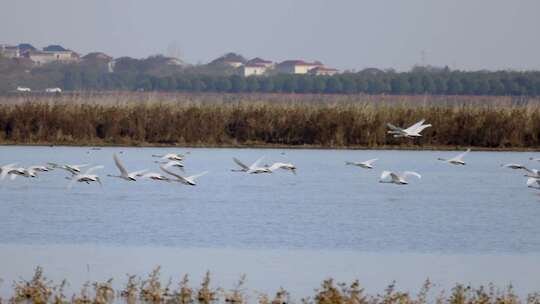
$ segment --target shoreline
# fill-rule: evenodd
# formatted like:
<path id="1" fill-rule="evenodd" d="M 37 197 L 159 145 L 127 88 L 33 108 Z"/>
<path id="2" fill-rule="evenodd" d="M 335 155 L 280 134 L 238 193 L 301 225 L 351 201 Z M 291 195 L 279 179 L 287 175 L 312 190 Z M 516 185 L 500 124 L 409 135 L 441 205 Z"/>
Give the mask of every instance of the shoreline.
<path id="1" fill-rule="evenodd" d="M 469 148 L 473 151 L 492 152 L 540 152 L 540 147 L 530 148 L 519 148 L 515 147 L 507 148 L 496 148 L 468 146 L 394 146 L 390 145 L 370 147 L 366 146 L 334 146 L 312 145 L 297 145 L 257 144 L 244 144 L 240 145 L 226 144 L 219 145 L 207 144 L 201 144 L 197 145 L 189 144 L 157 144 L 149 143 L 128 145 L 124 144 L 92 143 L 62 143 L 58 144 L 52 143 L 0 143 L 0 147 L 11 147 L 15 146 L 26 147 L 84 147 L 107 148 L 175 148 L 188 149 L 192 148 L 203 149 L 271 149 L 298 150 L 349 150 L 370 151 L 374 150 L 389 151 L 460 151 Z"/>

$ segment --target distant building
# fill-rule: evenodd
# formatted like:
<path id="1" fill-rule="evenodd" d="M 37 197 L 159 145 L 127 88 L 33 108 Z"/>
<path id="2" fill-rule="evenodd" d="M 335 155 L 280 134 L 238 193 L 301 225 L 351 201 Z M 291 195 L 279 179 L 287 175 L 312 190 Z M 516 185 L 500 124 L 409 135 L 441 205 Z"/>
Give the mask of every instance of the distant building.
<path id="1" fill-rule="evenodd" d="M 0 45 L 0 54 L 5 57 L 10 58 L 16 58 L 20 56 L 20 51 L 18 47 L 16 46 L 4 45 Z"/>
<path id="2" fill-rule="evenodd" d="M 234 68 L 238 68 L 242 66 L 243 64 L 243 62 L 242 61 L 230 60 L 223 60 L 225 61 L 221 61 L 221 63 L 228 65 Z"/>
<path id="3" fill-rule="evenodd" d="M 286 60 L 288 61 L 284 61 L 277 65 L 276 69 L 277 69 L 278 73 L 287 74 L 306 74 L 312 69 L 323 66 L 322 63 L 309 63 L 302 60 Z"/>
<path id="4" fill-rule="evenodd" d="M 28 43 L 22 43 L 17 46 L 21 54 L 25 52 L 30 50 L 32 51 L 36 51 L 37 49 L 32 45 Z"/>
<path id="5" fill-rule="evenodd" d="M 262 64 L 252 63 L 248 63 L 240 68 L 240 73 L 241 75 L 246 77 L 255 75 L 261 75 L 265 74 L 268 68 L 266 65 Z"/>
<path id="6" fill-rule="evenodd" d="M 310 70 L 309 69 L 309 74 L 320 76 L 322 75 L 331 76 L 337 74 L 339 71 L 337 69 L 324 67 L 325 66 L 318 66 L 320 67 L 316 67 Z"/>
<path id="7" fill-rule="evenodd" d="M 258 57 L 252 59 L 248 61 L 247 61 L 246 65 L 254 64 L 255 65 L 266 66 L 264 67 L 269 68 L 273 66 L 275 64 L 271 61 L 265 60 Z"/>
<path id="8" fill-rule="evenodd" d="M 68 63 L 80 61 L 80 58 L 78 54 L 72 51 L 66 50 L 68 51 L 34 51 L 30 50 L 23 53 L 22 56 L 31 60 L 34 64 L 38 65 L 42 65 L 54 62 Z"/>
<path id="9" fill-rule="evenodd" d="M 234 68 L 238 68 L 242 66 L 246 61 L 244 57 L 242 55 L 234 53 L 228 53 L 210 62 L 210 64 L 222 64 L 230 66 Z"/>

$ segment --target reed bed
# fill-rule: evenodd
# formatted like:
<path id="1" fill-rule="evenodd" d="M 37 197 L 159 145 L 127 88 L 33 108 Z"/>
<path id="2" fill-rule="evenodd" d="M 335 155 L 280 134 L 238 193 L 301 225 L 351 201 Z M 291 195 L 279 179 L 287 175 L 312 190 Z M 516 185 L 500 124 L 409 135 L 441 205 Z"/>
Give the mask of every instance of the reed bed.
<path id="1" fill-rule="evenodd" d="M 435 292 L 430 281 L 426 280 L 418 292 L 400 291 L 396 288 L 396 283 L 392 282 L 381 294 L 367 294 L 358 281 L 354 281 L 350 283 L 337 283 L 332 279 L 324 280 L 318 288 L 314 289 L 314 294 L 297 300 L 293 299 L 287 290 L 280 288 L 273 296 L 254 291 L 249 291 L 245 288 L 246 276 L 242 275 L 234 286 L 228 289 L 212 286 L 210 272 L 207 272 L 202 281 L 197 287 L 192 287 L 189 276 L 185 275 L 175 284 L 171 278 L 165 281 L 162 280 L 159 267 L 155 268 L 145 279 L 129 274 L 127 281 L 121 289 L 114 289 L 111 278 L 104 282 L 87 282 L 81 287 L 80 291 L 68 296 L 66 291 L 67 281 L 56 283 L 44 277 L 43 268 L 37 267 L 33 276 L 30 280 L 22 280 L 13 282 L 12 295 L 5 301 L 11 303 L 36 303 L 41 304 L 52 303 L 56 304 L 67 303 L 90 304 L 125 303 L 159 303 L 200 304 L 221 303 L 242 304 L 246 303 L 275 304 L 297 303 L 308 304 L 421 304 L 429 303 L 447 304 L 511 304 L 526 303 L 535 304 L 540 303 L 540 293 L 530 293 L 527 297 L 522 299 L 514 293 L 512 285 L 499 290 L 493 285 L 474 287 L 461 284 L 457 284 L 448 292 L 443 291 Z"/>
<path id="2" fill-rule="evenodd" d="M 312 147 L 339 148 L 440 148 L 473 147 L 492 149 L 537 149 L 540 145 L 540 105 L 528 103 L 524 105 L 504 106 L 488 104 L 478 105 L 459 103 L 451 105 L 433 105 L 427 102 L 422 105 L 394 104 L 367 102 L 351 102 L 344 99 L 337 102 L 308 102 L 304 101 L 272 102 L 263 99 L 247 101 L 233 97 L 229 100 L 224 95 L 213 99 L 193 97 L 180 101 L 146 95 L 138 97 L 146 100 L 131 103 L 129 98 L 114 95 L 101 98 L 81 97 L 69 103 L 66 96 L 54 97 L 41 97 L 21 102 L 0 103 L 0 144 L 105 145 L 227 146 Z M 422 138 L 413 140 L 395 139 L 387 134 L 386 123 L 390 122 L 396 125 L 407 126 L 423 118 L 434 126 L 425 130 Z M 103 98 L 110 99 L 110 103 L 104 103 Z"/>

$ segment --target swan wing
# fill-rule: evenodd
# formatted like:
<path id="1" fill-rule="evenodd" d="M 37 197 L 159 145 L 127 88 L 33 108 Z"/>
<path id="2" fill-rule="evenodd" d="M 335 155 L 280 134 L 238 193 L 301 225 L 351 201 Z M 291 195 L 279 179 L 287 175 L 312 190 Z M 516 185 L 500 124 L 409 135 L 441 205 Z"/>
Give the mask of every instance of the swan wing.
<path id="1" fill-rule="evenodd" d="M 282 168 L 286 166 L 284 163 L 278 163 L 280 162 L 272 164 L 270 167 L 267 168 L 271 171 L 274 171 L 278 169 Z"/>
<path id="2" fill-rule="evenodd" d="M 520 164 L 511 163 L 500 165 L 503 167 L 513 169 L 522 169 L 529 170 L 526 167 Z"/>
<path id="3" fill-rule="evenodd" d="M 4 180 L 8 174 L 8 173 L 13 167 L 17 165 L 17 163 L 13 163 L 1 167 L 0 174 L 0 180 Z"/>
<path id="4" fill-rule="evenodd" d="M 426 125 L 422 125 L 420 126 L 415 129 L 415 133 L 419 133 L 425 129 L 432 126 L 431 124 L 424 124 Z"/>
<path id="5" fill-rule="evenodd" d="M 78 165 L 73 165 L 70 167 L 79 168 L 79 169 L 82 168 L 87 167 L 91 164 L 82 164 Z"/>
<path id="6" fill-rule="evenodd" d="M 536 178 L 528 178 L 527 181 L 527 186 L 530 187 L 539 187 L 540 185 L 540 180 Z"/>
<path id="7" fill-rule="evenodd" d="M 372 165 L 376 160 L 377 162 L 378 158 L 373 158 L 375 159 L 372 159 L 362 162 L 366 165 Z"/>
<path id="8" fill-rule="evenodd" d="M 116 153 L 112 155 L 116 166 L 119 170 L 120 171 L 122 176 L 128 176 L 129 174 L 118 157 Z"/>
<path id="9" fill-rule="evenodd" d="M 252 169 L 250 170 L 257 168 L 262 160 L 264 159 L 264 156 L 261 157 L 254 162 L 248 169 Z"/>
<path id="10" fill-rule="evenodd" d="M 233 161 L 239 166 L 243 169 L 245 170 L 249 170 L 249 167 L 236 158 L 234 157 L 233 156 Z"/>
<path id="11" fill-rule="evenodd" d="M 186 182 L 187 182 L 186 178 L 184 178 L 184 177 L 177 174 L 169 170 L 163 166 L 160 166 L 160 169 L 164 172 L 170 175 L 175 177 L 179 180 Z"/>
<path id="12" fill-rule="evenodd" d="M 425 119 L 423 119 L 418 122 L 405 129 L 406 132 L 410 132 L 413 133 L 421 126 L 422 126 L 425 121 Z"/>
<path id="13" fill-rule="evenodd" d="M 208 172 L 209 171 L 205 171 L 203 172 L 202 172 L 198 174 L 187 177 L 186 179 L 192 180 L 193 181 L 202 176 L 206 175 Z"/>
<path id="14" fill-rule="evenodd" d="M 164 166 L 164 167 L 169 168 L 173 166 L 177 166 L 181 168 L 184 167 L 183 163 L 182 163 L 178 161 L 171 161 L 167 162 Z"/>
<path id="15" fill-rule="evenodd" d="M 102 169 L 105 167 L 101 165 L 98 166 L 95 166 L 88 169 L 85 173 L 85 175 L 88 175 L 97 170 Z"/>
<path id="16" fill-rule="evenodd" d="M 144 176 L 142 175 L 148 171 L 148 169 L 143 169 L 145 170 L 141 170 L 130 173 L 129 176 L 134 177 L 139 177 Z"/>
<path id="17" fill-rule="evenodd" d="M 461 153 L 453 158 L 451 159 L 454 160 L 462 160 L 464 156 L 465 157 L 471 150 L 470 148 L 465 151 L 466 152 Z"/>
<path id="18" fill-rule="evenodd" d="M 381 180 L 386 179 L 393 173 L 390 171 L 383 171 L 381 174 L 380 178 Z"/>
<path id="19" fill-rule="evenodd" d="M 390 123 L 387 123 L 387 127 L 392 130 L 395 131 L 401 132 L 405 130 L 404 129 L 396 126 Z"/>
<path id="20" fill-rule="evenodd" d="M 414 176 L 420 179 L 421 179 L 421 175 L 419 173 L 412 171 L 404 171 L 402 175 L 405 177 L 410 176 Z"/>

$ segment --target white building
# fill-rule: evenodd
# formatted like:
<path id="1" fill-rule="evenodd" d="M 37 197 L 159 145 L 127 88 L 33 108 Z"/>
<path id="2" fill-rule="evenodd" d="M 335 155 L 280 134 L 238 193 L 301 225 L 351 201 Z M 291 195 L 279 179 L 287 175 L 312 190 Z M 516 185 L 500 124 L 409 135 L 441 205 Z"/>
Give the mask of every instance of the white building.
<path id="1" fill-rule="evenodd" d="M 249 63 L 240 68 L 241 75 L 246 77 L 250 76 L 254 76 L 261 75 L 265 74 L 267 70 L 267 66 L 263 64 Z"/>
<path id="2" fill-rule="evenodd" d="M 320 63 L 309 63 L 302 60 L 286 60 L 288 61 L 284 61 L 277 65 L 277 69 L 278 73 L 287 74 L 307 74 L 311 69 L 324 66 Z"/>
<path id="3" fill-rule="evenodd" d="M 18 47 L 17 46 L 5 45 L 0 45 L 0 54 L 5 57 L 10 58 L 15 58 L 20 57 L 20 51 Z"/>

